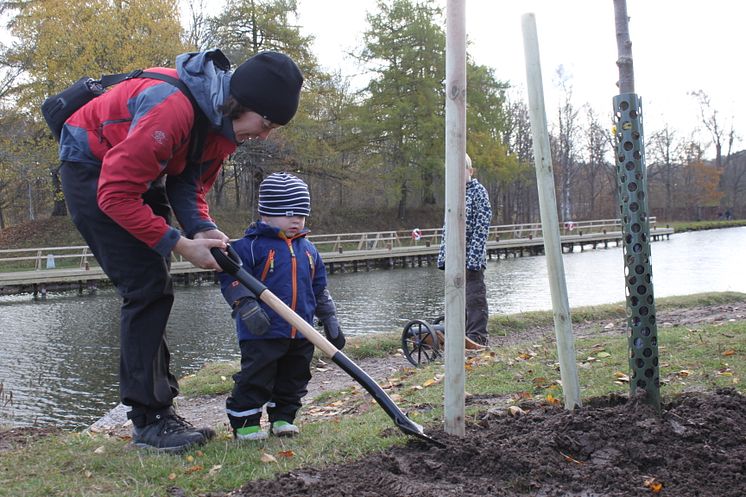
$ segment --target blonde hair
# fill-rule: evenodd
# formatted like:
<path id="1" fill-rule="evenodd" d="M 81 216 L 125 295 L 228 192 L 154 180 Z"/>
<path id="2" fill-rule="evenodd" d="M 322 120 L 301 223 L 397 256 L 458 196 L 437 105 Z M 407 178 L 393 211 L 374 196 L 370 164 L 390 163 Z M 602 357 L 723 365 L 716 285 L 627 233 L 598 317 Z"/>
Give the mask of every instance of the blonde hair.
<path id="1" fill-rule="evenodd" d="M 468 154 L 465 154 L 465 165 L 466 169 L 472 169 L 472 162 Z"/>

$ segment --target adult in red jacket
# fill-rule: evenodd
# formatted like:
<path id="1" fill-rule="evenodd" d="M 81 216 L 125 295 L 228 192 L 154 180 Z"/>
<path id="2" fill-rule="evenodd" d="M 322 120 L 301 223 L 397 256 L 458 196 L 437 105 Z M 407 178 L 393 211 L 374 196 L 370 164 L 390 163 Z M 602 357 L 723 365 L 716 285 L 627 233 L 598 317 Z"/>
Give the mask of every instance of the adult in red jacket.
<path id="1" fill-rule="evenodd" d="M 120 336 L 120 394 L 122 403 L 131 407 L 128 416 L 133 421 L 133 441 L 136 446 L 177 453 L 214 436 L 212 428 L 196 428 L 175 414 L 172 401 L 178 394 L 178 383 L 169 368 L 170 355 L 165 338 L 165 330 L 173 301 L 173 289 L 169 269 L 172 250 L 202 269 L 221 270 L 209 252 L 212 247 L 224 248 L 228 238 L 211 219 L 205 197 L 227 156 L 244 140 L 265 139 L 272 130 L 289 122 L 297 110 L 303 77 L 297 65 L 288 56 L 275 52 L 259 52 L 232 71 L 228 59 L 218 50 L 182 54 L 176 58 L 176 68 L 153 68 L 148 70 L 178 77 L 188 88 L 209 122 L 209 131 L 198 161 L 187 161 L 191 132 L 196 116 L 189 98 L 172 84 L 154 79 L 132 79 L 121 83 L 82 107 L 66 121 L 60 137 L 61 173 L 65 197 L 72 219 L 122 298 Z M 172 211 L 182 230 L 170 225 Z"/>

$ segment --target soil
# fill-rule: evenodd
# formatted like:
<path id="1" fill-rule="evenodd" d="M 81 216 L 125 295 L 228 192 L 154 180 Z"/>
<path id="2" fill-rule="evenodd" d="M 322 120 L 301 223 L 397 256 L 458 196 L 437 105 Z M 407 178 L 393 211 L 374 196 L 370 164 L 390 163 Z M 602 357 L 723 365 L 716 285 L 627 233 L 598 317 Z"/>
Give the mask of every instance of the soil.
<path id="1" fill-rule="evenodd" d="M 570 412 L 559 407 L 525 406 L 526 414 L 516 416 L 489 414 L 467 427 L 465 437 L 448 436 L 431 428 L 426 431 L 445 444 L 443 448 L 417 440 L 346 465 L 319 470 L 310 468 L 287 473 L 267 481 L 253 481 L 230 493 L 209 493 L 210 497 L 288 496 L 352 496 L 357 497 L 390 496 L 433 497 L 456 496 L 617 497 L 656 495 L 683 497 L 707 496 L 740 497 L 746 494 L 746 398 L 730 389 L 710 394 L 687 394 L 664 406 L 660 417 L 644 402 L 613 397 L 598 399 L 581 409 Z"/>
<path id="2" fill-rule="evenodd" d="M 467 404 L 483 407 L 479 416 L 468 421 L 464 438 L 443 433 L 442 426 L 425 426 L 425 432 L 441 443 L 443 447 L 410 437 L 407 443 L 344 465 L 325 468 L 304 468 L 266 480 L 250 482 L 228 493 L 208 493 L 201 497 L 314 496 L 409 496 L 626 497 L 652 495 L 683 497 L 743 497 L 746 493 L 746 397 L 732 388 L 710 392 L 689 392 L 663 403 L 660 416 L 643 399 L 609 396 L 587 400 L 583 407 L 570 412 L 560 407 L 526 401 L 517 405 L 521 408 L 509 414 L 510 399 L 467 395 Z M 318 363 L 299 423 L 325 416 L 351 415 L 371 406 L 370 402 L 348 400 L 363 395 L 345 395 L 347 402 L 319 395 L 326 391 L 353 389 L 357 384 L 335 366 Z M 658 312 L 659 326 L 691 326 L 734 320 L 746 320 L 746 302 Z M 197 425 L 225 426 L 224 397 L 180 399 L 179 412 Z M 356 362 L 393 395 L 397 381 L 413 369 L 401 354 Z M 626 333 L 626 324 L 621 319 L 602 323 L 573 324 L 575 336 Z M 492 347 L 554 336 L 551 328 L 535 328 L 517 336 L 492 337 Z M 130 427 L 119 425 L 99 430 L 128 434 Z M 168 491 L 171 496 L 187 495 L 176 486 Z M 383 435 L 400 433 L 393 425 Z M 5 445 L 0 431 L 0 450 Z"/>
<path id="3" fill-rule="evenodd" d="M 662 405 L 661 416 L 641 398 L 613 396 L 592 399 L 582 408 L 571 411 L 558 407 L 529 403 L 521 404 L 522 413 L 511 415 L 503 408 L 486 409 L 481 417 L 467 424 L 464 438 L 445 434 L 440 426 L 426 427 L 426 433 L 442 443 L 443 447 L 412 438 L 405 445 L 374 454 L 349 464 L 322 469 L 307 468 L 280 475 L 271 480 L 253 481 L 229 493 L 210 493 L 203 497 L 310 496 L 320 497 L 331 496 L 370 497 L 379 496 L 443 497 L 448 496 L 625 497 L 652 495 L 684 497 L 743 497 L 746 493 L 746 397 L 731 389 L 714 392 L 690 392 Z M 659 313 L 661 326 L 686 326 L 745 318 L 746 306 L 729 304 Z M 625 333 L 625 323 L 621 321 L 599 327 L 599 323 L 585 323 L 573 327 L 576 334 Z M 467 397 L 467 403 L 495 404 L 495 399 Z M 549 334 L 554 330 L 536 329 L 528 333 L 537 337 Z M 515 339 L 506 337 L 492 340 L 493 347 Z M 527 334 L 521 334 L 520 341 L 527 340 Z"/>

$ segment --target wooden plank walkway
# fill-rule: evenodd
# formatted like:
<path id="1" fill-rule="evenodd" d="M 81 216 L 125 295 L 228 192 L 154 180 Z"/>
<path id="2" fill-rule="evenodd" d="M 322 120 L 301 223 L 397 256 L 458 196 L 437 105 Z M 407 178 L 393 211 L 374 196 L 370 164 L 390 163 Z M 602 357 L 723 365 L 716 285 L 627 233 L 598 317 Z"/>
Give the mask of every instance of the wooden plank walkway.
<path id="1" fill-rule="evenodd" d="M 442 228 L 434 229 L 318 235 L 309 236 L 319 250 L 329 272 L 369 270 L 373 269 L 429 265 L 434 264 L 438 253 Z M 97 282 L 108 280 L 86 246 L 0 250 L 0 294 L 31 292 L 36 293 L 58 288 L 77 288 L 79 292 L 95 288 Z M 543 254 L 544 249 L 540 223 L 492 226 L 488 237 L 487 250 L 489 259 Z M 582 250 L 621 244 L 622 238 L 619 221 L 614 219 L 562 224 L 561 240 L 564 251 L 569 252 L 578 247 Z M 214 274 L 194 266 L 187 261 L 174 260 L 170 271 L 177 281 L 190 284 L 194 281 L 214 281 Z M 657 227 L 653 218 L 650 231 L 651 241 L 667 238 L 675 231 L 669 227 Z"/>

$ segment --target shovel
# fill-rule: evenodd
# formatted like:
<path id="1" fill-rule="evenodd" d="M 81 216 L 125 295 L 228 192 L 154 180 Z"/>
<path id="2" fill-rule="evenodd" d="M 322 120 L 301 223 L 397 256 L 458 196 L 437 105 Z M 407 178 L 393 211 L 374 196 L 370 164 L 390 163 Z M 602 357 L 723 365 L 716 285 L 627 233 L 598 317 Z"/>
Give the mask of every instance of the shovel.
<path id="1" fill-rule="evenodd" d="M 231 246 L 227 245 L 227 255 L 218 248 L 212 248 L 211 253 L 220 267 L 228 274 L 234 277 L 290 324 L 302 333 L 305 338 L 321 351 L 370 393 L 383 410 L 389 415 L 401 431 L 408 435 L 412 435 L 441 447 L 446 446 L 426 435 L 422 426 L 409 419 L 375 381 L 357 365 L 275 295 L 262 283 L 244 269 L 240 258 Z"/>

